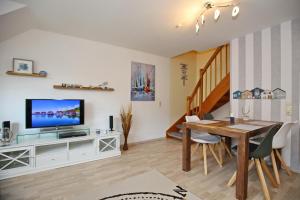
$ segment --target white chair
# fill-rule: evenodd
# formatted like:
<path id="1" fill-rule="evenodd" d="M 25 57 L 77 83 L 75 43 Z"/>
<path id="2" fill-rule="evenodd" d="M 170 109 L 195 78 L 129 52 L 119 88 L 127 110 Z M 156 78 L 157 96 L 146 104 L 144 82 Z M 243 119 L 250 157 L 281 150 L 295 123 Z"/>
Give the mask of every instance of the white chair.
<path id="1" fill-rule="evenodd" d="M 289 176 L 293 175 L 292 174 L 291 171 L 284 161 L 279 151 L 287 145 L 287 139 L 288 133 L 292 127 L 292 126 L 297 124 L 300 122 L 296 121 L 294 122 L 288 122 L 283 124 L 282 126 L 275 135 L 273 139 L 272 146 L 272 150 L 273 148 L 271 155 L 272 165 L 276 180 L 277 183 L 280 184 L 280 179 L 276 161 L 275 156 L 276 155 L 280 162 L 283 168 L 283 170 L 284 168 Z M 259 144 L 261 139 L 259 136 L 258 138 L 254 138 L 250 140 L 250 142 L 255 144 Z"/>
<path id="2" fill-rule="evenodd" d="M 275 158 L 275 154 L 276 154 L 283 168 L 283 170 L 284 168 L 289 176 L 293 175 L 292 174 L 291 171 L 282 158 L 280 153 L 279 150 L 283 148 L 287 145 L 287 139 L 288 133 L 292 127 L 300 122 L 296 121 L 295 122 L 291 122 L 285 123 L 283 125 L 280 129 L 276 134 L 273 139 L 273 141 L 272 146 L 273 150 L 271 154 L 272 164 L 276 180 L 279 185 L 280 183 L 280 179 L 276 162 Z"/>
<path id="3" fill-rule="evenodd" d="M 222 141 L 220 136 L 218 136 L 212 135 L 206 132 L 196 132 L 192 130 L 191 133 L 191 140 L 197 143 L 196 147 L 194 152 L 196 152 L 200 145 L 202 144 L 203 146 L 204 169 L 205 176 L 206 174 L 207 176 L 207 148 L 211 152 L 213 156 L 221 168 L 222 166 L 222 162 L 221 141 Z M 201 121 L 197 115 L 192 115 L 194 116 L 185 116 L 186 122 L 196 122 L 196 123 Z M 214 150 L 214 145 L 218 145 L 219 154 L 220 158 L 219 159 Z"/>

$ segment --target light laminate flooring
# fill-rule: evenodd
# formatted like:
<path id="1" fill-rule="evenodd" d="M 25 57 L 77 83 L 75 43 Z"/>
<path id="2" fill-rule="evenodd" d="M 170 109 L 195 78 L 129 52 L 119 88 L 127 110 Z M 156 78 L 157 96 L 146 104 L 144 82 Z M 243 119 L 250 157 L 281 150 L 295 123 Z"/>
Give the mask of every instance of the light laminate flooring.
<path id="1" fill-rule="evenodd" d="M 181 142 L 173 139 L 163 139 L 144 143 L 130 145 L 128 151 L 122 152 L 122 156 L 66 167 L 0 181 L 0 199 L 3 200 L 70 200 L 74 195 L 88 192 L 98 187 L 103 187 L 127 178 L 136 175 L 155 169 L 176 183 L 180 185 L 204 200 L 230 200 L 235 199 L 235 187 L 228 187 L 225 185 L 235 170 L 235 158 L 230 160 L 226 157 L 224 165 L 221 169 L 210 154 L 208 160 L 208 174 L 206 177 L 203 172 L 203 162 L 200 158 L 200 152 L 193 155 L 192 160 L 192 170 L 184 173 L 181 169 Z M 282 183 L 279 188 L 272 188 L 269 183 L 268 186 L 273 200 L 296 200 L 300 199 L 300 174 L 294 173 L 292 177 L 287 176 L 282 169 L 280 173 Z M 263 196 L 255 168 L 249 173 L 248 200 L 262 200 Z"/>

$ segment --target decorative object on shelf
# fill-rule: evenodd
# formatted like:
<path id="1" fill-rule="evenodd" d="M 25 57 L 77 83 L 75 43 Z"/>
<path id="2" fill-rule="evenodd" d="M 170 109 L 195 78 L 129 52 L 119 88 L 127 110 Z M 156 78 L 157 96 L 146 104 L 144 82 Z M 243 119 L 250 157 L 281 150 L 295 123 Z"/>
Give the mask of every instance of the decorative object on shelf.
<path id="1" fill-rule="evenodd" d="M 252 92 L 248 91 L 250 90 L 246 90 L 242 92 L 241 97 L 243 99 L 252 99 L 253 95 L 252 97 Z"/>
<path id="2" fill-rule="evenodd" d="M 279 88 L 274 89 L 273 91 L 268 89 L 266 90 L 256 87 L 250 91 L 248 90 L 242 91 L 238 90 L 234 92 L 233 93 L 233 99 L 285 99 L 286 97 L 286 91 L 283 90 Z"/>
<path id="3" fill-rule="evenodd" d="M 106 81 L 100 84 L 99 85 L 100 88 L 107 89 L 108 87 L 108 82 Z"/>
<path id="4" fill-rule="evenodd" d="M 217 21 L 219 19 L 221 12 L 220 8 L 221 9 L 228 7 L 233 7 L 232 12 L 231 14 L 233 18 L 236 18 L 238 16 L 239 12 L 239 6 L 238 8 L 239 1 L 235 0 L 232 0 L 224 2 L 216 2 L 213 0 L 205 0 L 203 3 L 201 12 L 200 13 L 200 21 L 198 18 L 195 26 L 195 30 L 197 34 L 200 30 L 200 27 L 199 20 L 203 26 L 205 23 L 205 14 L 208 10 L 215 9 L 214 12 L 214 20 Z"/>
<path id="5" fill-rule="evenodd" d="M 272 91 L 273 95 L 273 99 L 285 99 L 286 97 L 286 92 L 283 90 L 279 88 L 277 88 Z"/>
<path id="6" fill-rule="evenodd" d="M 17 58 L 13 58 L 13 72 L 21 73 L 32 74 L 33 74 L 33 60 L 29 60 Z"/>
<path id="7" fill-rule="evenodd" d="M 124 137 L 124 141 L 123 150 L 128 150 L 128 145 L 127 143 L 128 137 L 132 122 L 132 104 L 129 104 L 127 111 L 126 109 L 122 106 L 120 114 L 121 118 L 122 126 Z"/>
<path id="8" fill-rule="evenodd" d="M 109 88 L 109 87 L 104 88 L 97 86 L 85 86 L 77 84 L 69 84 L 63 83 L 59 85 L 54 85 L 53 88 L 56 89 L 61 89 L 78 90 L 88 90 L 105 91 L 114 91 L 114 89 L 113 88 Z"/>
<path id="9" fill-rule="evenodd" d="M 188 71 L 187 64 L 185 64 L 181 63 L 180 66 L 181 64 L 180 70 L 181 68 L 181 79 L 183 82 L 183 86 L 185 86 L 185 81 L 188 80 L 188 76 L 187 71 Z"/>
<path id="10" fill-rule="evenodd" d="M 261 99 L 261 95 L 264 90 L 260 88 L 257 87 L 251 90 L 252 94 L 252 97 L 255 99 Z"/>
<path id="11" fill-rule="evenodd" d="M 261 95 L 261 98 L 264 99 L 272 99 L 273 97 L 273 92 L 270 90 L 264 90 Z"/>
<path id="12" fill-rule="evenodd" d="M 155 65 L 139 63 L 137 62 L 132 62 L 131 65 L 131 101 L 155 101 Z"/>
<path id="13" fill-rule="evenodd" d="M 47 76 L 47 71 L 45 74 L 44 72 L 46 71 L 42 71 L 39 73 L 33 73 L 33 60 L 29 60 L 17 58 L 13 58 L 13 70 L 11 71 L 7 71 L 6 73 L 7 75 L 22 76 L 38 77 L 42 78 Z M 41 73 L 42 72 L 44 73 Z"/>
<path id="14" fill-rule="evenodd" d="M 40 70 L 39 75 L 43 76 L 47 76 L 47 72 L 45 71 L 41 71 Z"/>
<path id="15" fill-rule="evenodd" d="M 242 92 L 238 90 L 239 91 L 235 91 L 233 94 L 233 99 L 240 99 L 241 97 Z"/>

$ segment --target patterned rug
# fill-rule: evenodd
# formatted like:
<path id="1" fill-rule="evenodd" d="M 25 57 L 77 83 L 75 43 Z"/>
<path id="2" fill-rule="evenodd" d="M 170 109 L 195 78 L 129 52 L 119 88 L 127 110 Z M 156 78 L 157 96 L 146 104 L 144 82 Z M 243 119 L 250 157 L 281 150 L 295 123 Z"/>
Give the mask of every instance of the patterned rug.
<path id="1" fill-rule="evenodd" d="M 182 187 L 173 182 L 157 171 L 153 170 L 154 171 L 147 172 L 143 174 L 132 177 L 118 183 L 105 188 L 100 188 L 95 191 L 89 193 L 89 195 L 85 194 L 85 196 L 78 197 L 78 199 L 91 200 L 185 200 L 200 200 L 200 199 Z"/>

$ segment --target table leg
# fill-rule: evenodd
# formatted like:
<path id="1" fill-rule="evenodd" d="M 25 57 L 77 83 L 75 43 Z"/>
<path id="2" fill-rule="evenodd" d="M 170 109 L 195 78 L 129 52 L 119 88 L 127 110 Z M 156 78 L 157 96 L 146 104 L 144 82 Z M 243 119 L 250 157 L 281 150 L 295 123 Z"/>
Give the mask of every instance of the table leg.
<path id="1" fill-rule="evenodd" d="M 182 167 L 183 171 L 190 171 L 191 169 L 191 130 L 188 128 L 184 128 L 183 131 L 183 139 L 182 144 L 183 142 L 182 157 Z"/>
<path id="2" fill-rule="evenodd" d="M 237 172 L 236 191 L 236 198 L 239 200 L 245 200 L 247 197 L 248 177 L 248 170 L 249 150 L 249 139 L 247 135 L 244 135 L 240 137 L 238 146 L 237 165 Z"/>

